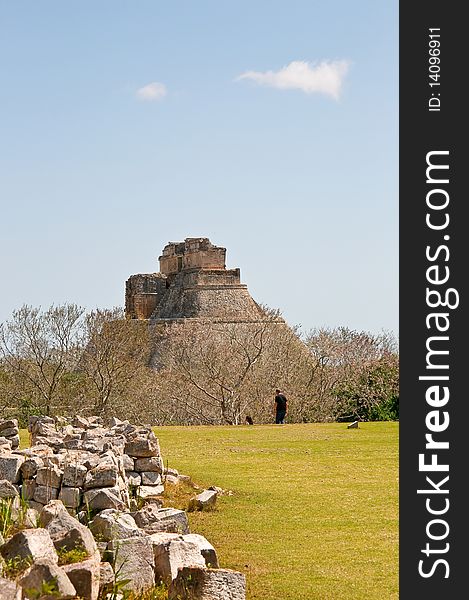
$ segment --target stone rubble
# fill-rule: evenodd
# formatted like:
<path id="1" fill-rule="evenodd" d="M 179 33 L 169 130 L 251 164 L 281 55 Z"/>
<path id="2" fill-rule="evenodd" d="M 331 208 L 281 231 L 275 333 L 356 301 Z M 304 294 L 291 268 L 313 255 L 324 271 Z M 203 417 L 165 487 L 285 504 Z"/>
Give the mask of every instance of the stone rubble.
<path id="1" fill-rule="evenodd" d="M 169 598 L 200 600 L 245 600 L 245 575 L 220 568 L 215 548 L 202 535 L 191 533 L 186 511 L 164 506 L 162 495 L 166 484 L 191 483 L 190 478 L 174 469 L 164 469 L 158 440 L 151 429 L 113 418 L 107 424 L 99 417 L 50 418 L 31 416 L 29 428 L 31 447 L 20 450 L 17 420 L 0 421 L 0 502 L 10 503 L 13 518 L 22 519 L 24 529 L 0 539 L 0 600 L 25 600 L 39 597 L 37 591 L 52 586 L 52 592 L 44 593 L 39 598 L 96 600 L 114 595 L 113 587 L 118 584 L 121 596 L 126 590 L 141 594 L 162 580 L 169 588 Z M 208 510 L 214 507 L 220 488 L 203 491 L 191 501 L 190 510 Z M 21 573 L 14 578 L 6 579 L 6 565 L 13 562 L 21 566 Z"/>
<path id="2" fill-rule="evenodd" d="M 155 572 L 159 577 L 163 581 L 168 585 L 177 577 L 178 569 L 187 566 L 197 566 L 203 568 L 207 565 L 198 545 L 192 542 L 185 540 L 182 536 L 178 536 L 173 534 L 153 534 L 151 538 L 153 546 L 154 559 L 155 563 Z"/>
<path id="3" fill-rule="evenodd" d="M 212 510 L 214 507 L 218 496 L 218 492 L 214 490 L 205 490 L 200 494 L 195 497 L 196 498 L 191 499 L 188 509 L 190 511 L 197 511 L 195 510 L 203 511 Z"/>
<path id="4" fill-rule="evenodd" d="M 43 589 L 44 583 L 49 584 L 52 592 L 46 596 L 41 594 L 41 599 L 50 598 L 59 598 L 62 600 L 70 600 L 77 597 L 77 592 L 71 581 L 62 567 L 60 567 L 53 561 L 45 559 L 41 559 L 32 564 L 19 579 L 19 584 L 23 589 L 23 598 L 34 600 L 37 598 L 37 591 Z"/>
<path id="5" fill-rule="evenodd" d="M 10 419 L 6 420 L 0 421 L 0 451 L 4 448 L 8 448 L 8 446 L 10 450 L 16 450 L 19 446 L 20 440 L 19 436 L 18 421 L 15 419 Z"/>
<path id="6" fill-rule="evenodd" d="M 100 583 L 100 572 L 101 558 L 99 552 L 95 552 L 91 557 L 79 562 L 66 565 L 63 566 L 63 570 L 75 588 L 77 595 L 84 600 L 97 600 L 99 595 Z M 107 563 L 110 568 L 113 575 L 111 564 Z"/>
<path id="7" fill-rule="evenodd" d="M 197 598 L 197 600 L 245 600 L 246 588 L 246 579 L 244 574 L 239 572 L 227 569 L 214 569 L 208 568 L 204 569 L 189 567 L 179 568 L 177 577 L 170 583 L 168 596 L 169 600 L 179 600 L 182 598 Z"/>
<path id="8" fill-rule="evenodd" d="M 58 563 L 58 556 L 49 532 L 42 528 L 31 528 L 22 530 L 15 534 L 5 543 L 0 548 L 0 554 L 5 561 L 35 561 L 43 559 Z"/>

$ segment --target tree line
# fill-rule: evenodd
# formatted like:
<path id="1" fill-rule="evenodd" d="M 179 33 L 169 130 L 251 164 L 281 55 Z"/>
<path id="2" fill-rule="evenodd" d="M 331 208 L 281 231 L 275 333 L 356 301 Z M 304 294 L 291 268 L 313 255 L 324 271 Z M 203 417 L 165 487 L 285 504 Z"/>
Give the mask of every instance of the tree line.
<path id="1" fill-rule="evenodd" d="M 306 333 L 286 325 L 279 311 L 263 306 L 266 318 L 260 323 L 233 323 L 220 321 L 188 320 L 165 326 L 150 326 L 146 322 L 126 319 L 122 308 L 87 310 L 74 304 L 61 304 L 44 310 L 26 305 L 14 311 L 11 318 L 0 325 L 0 413 L 18 417 L 24 423 L 31 414 L 65 415 L 84 414 L 113 415 L 142 423 L 161 424 L 241 424 L 248 414 L 257 423 L 272 422 L 274 388 L 281 388 L 289 398 L 289 422 L 303 422 L 345 420 L 396 420 L 399 416 L 399 359 L 397 341 L 388 331 L 377 335 L 344 327 L 315 329 Z"/>

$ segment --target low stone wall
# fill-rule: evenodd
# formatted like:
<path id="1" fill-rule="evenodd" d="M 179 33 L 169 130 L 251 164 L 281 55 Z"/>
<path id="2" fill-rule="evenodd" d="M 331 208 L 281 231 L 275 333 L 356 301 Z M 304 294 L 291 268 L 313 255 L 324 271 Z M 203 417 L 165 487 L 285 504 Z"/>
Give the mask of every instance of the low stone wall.
<path id="1" fill-rule="evenodd" d="M 122 510 L 131 508 L 131 499 L 159 497 L 163 491 L 161 474 L 163 467 L 158 441 L 150 427 L 139 427 L 113 419 L 108 427 L 104 426 L 101 419 L 76 417 L 69 423 L 63 419 L 59 424 L 49 417 L 32 417 L 29 426 L 32 447 L 17 455 L 17 480 L 23 499 L 44 505 L 53 499 L 61 499 L 65 506 L 76 511 L 113 508 Z"/>
<path id="2" fill-rule="evenodd" d="M 48 585 L 54 585 L 54 598 L 81 598 L 88 600 L 110 597 L 118 589 L 141 593 L 163 580 L 169 587 L 170 597 L 206 600 L 232 598 L 231 583 L 236 582 L 236 599 L 245 597 L 245 578 L 243 574 L 219 568 L 216 550 L 204 537 L 190 532 L 186 511 L 164 506 L 162 497 L 165 480 L 175 484 L 189 478 L 172 469 L 165 472 L 158 440 L 151 429 L 115 419 L 106 424 L 98 417 L 85 418 L 77 416 L 72 419 L 54 419 L 47 417 L 32 417 L 29 424 L 30 447 L 19 450 L 18 424 L 13 420 L 0 422 L 0 433 L 5 430 L 9 435 L 0 436 L 0 500 L 11 512 L 18 525 L 7 539 L 0 538 L 0 600 L 39 597 L 36 592 Z M 213 505 L 219 492 L 215 490 L 205 490 L 191 501 L 190 508 L 197 511 Z M 187 585 L 187 568 L 204 571 L 190 579 L 199 582 L 196 590 Z M 82 551 L 79 562 L 66 563 L 68 551 Z M 25 561 L 22 568 L 12 574 L 11 566 L 16 561 Z M 187 589 L 187 595 L 181 594 L 181 589 Z"/>

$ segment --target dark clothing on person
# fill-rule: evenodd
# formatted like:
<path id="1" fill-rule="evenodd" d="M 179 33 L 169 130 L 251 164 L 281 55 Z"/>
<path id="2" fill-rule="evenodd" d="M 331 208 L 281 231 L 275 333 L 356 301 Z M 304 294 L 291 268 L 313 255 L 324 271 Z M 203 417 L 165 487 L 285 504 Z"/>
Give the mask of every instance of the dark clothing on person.
<path id="1" fill-rule="evenodd" d="M 283 424 L 286 415 L 287 405 L 287 400 L 284 394 L 280 393 L 275 396 L 276 410 L 276 424 Z"/>
<path id="2" fill-rule="evenodd" d="M 281 393 L 280 393 L 275 396 L 275 403 L 277 404 L 276 409 L 277 411 L 282 410 L 282 411 L 286 411 L 287 404 L 287 400 L 285 396 Z"/>
<path id="3" fill-rule="evenodd" d="M 286 411 L 284 410 L 277 410 L 276 413 L 276 424 L 284 424 L 284 420 L 286 415 Z"/>

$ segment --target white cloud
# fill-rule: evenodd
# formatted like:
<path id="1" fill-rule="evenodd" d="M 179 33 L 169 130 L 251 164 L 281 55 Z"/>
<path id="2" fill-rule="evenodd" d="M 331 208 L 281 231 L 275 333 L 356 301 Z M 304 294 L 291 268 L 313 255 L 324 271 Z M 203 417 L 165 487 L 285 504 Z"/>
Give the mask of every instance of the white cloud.
<path id="1" fill-rule="evenodd" d="M 136 94 L 139 99 L 146 101 L 156 101 L 162 99 L 167 94 L 167 90 L 166 86 L 162 83 L 157 82 L 153 82 L 144 86 L 137 90 Z"/>
<path id="2" fill-rule="evenodd" d="M 322 93 L 330 96 L 337 100 L 339 98 L 343 81 L 350 65 L 350 61 L 344 60 L 331 61 L 325 60 L 318 63 L 309 63 L 305 61 L 294 61 L 277 71 L 268 71 L 264 72 L 248 71 L 240 75 L 236 80 L 242 80 L 247 79 L 252 80 L 259 84 L 281 89 L 298 89 L 308 94 L 317 93 Z"/>

